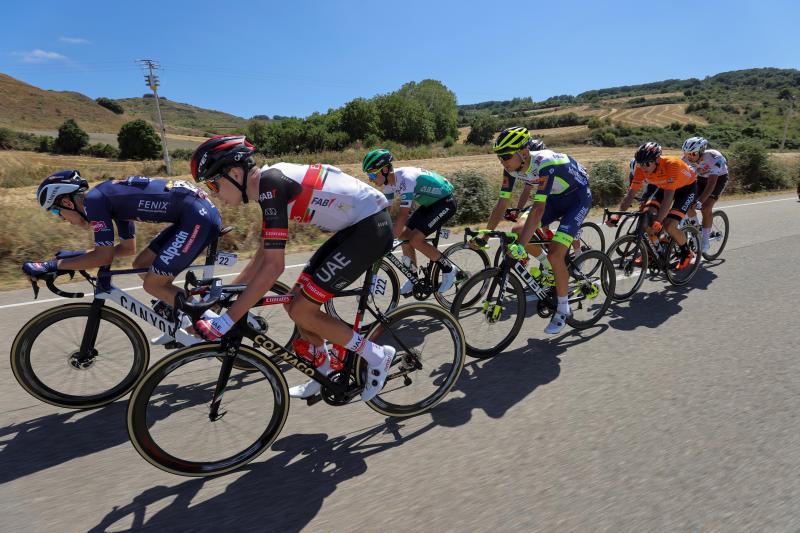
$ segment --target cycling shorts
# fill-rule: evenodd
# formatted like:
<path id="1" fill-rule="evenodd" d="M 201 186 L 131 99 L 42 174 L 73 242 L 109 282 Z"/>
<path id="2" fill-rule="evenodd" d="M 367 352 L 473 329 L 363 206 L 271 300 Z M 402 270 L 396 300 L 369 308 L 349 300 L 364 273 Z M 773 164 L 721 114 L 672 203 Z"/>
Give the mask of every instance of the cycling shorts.
<path id="1" fill-rule="evenodd" d="M 672 206 L 666 218 L 671 218 L 679 222 L 683 219 L 690 207 L 694 205 L 696 199 L 697 183 L 693 182 L 675 190 Z M 659 188 L 655 194 L 645 205 L 645 207 L 653 207 L 659 209 L 663 200 L 664 189 Z"/>
<path id="2" fill-rule="evenodd" d="M 547 226 L 556 220 L 560 221 L 559 227 L 553 236 L 552 241 L 569 247 L 574 239 L 579 235 L 580 227 L 588 214 L 592 204 L 592 196 L 589 187 L 584 187 L 565 193 L 548 196 L 541 222 L 541 226 Z M 532 207 L 521 214 L 519 221 L 525 221 Z"/>
<path id="3" fill-rule="evenodd" d="M 207 246 L 218 236 L 222 226 L 221 217 L 218 210 L 206 199 L 191 195 L 187 195 L 180 208 L 181 212 L 179 220 L 163 230 L 149 243 L 148 248 L 157 255 L 149 270 L 158 275 L 174 277 L 179 273 L 187 268 L 202 251 Z"/>
<path id="4" fill-rule="evenodd" d="M 709 197 L 717 201 L 724 191 L 728 182 L 728 174 L 724 174 L 719 176 L 718 177 L 715 186 Z M 697 183 L 697 196 L 699 197 L 702 195 L 707 183 L 708 179 L 707 177 L 702 177 L 698 176 Z"/>
<path id="5" fill-rule="evenodd" d="M 454 196 L 450 195 L 435 202 L 427 206 L 420 206 L 412 213 L 405 226 L 413 230 L 418 230 L 427 236 L 435 232 L 443 226 L 457 211 L 457 203 Z"/>
<path id="6" fill-rule="evenodd" d="M 297 281 L 305 297 L 311 301 L 322 304 L 355 281 L 375 263 L 391 250 L 393 242 L 393 232 L 391 218 L 387 211 L 383 210 L 365 218 L 353 225 L 339 231 L 330 238 L 314 253 Z"/>

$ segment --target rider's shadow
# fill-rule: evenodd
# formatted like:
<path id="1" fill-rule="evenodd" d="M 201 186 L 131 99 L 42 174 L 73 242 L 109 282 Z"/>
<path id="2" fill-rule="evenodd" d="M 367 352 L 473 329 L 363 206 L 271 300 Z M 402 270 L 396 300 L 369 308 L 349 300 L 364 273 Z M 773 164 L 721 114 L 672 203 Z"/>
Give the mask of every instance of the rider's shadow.
<path id="1" fill-rule="evenodd" d="M 656 292 L 637 292 L 628 300 L 624 302 L 617 302 L 610 307 L 611 317 L 608 326 L 619 330 L 630 331 L 640 327 L 655 328 L 663 324 L 671 317 L 679 313 L 682 309 L 680 302 L 687 298 L 687 293 L 692 287 L 677 287 L 673 290 L 667 290 Z"/>
<path id="2" fill-rule="evenodd" d="M 240 476 L 227 485 L 222 494 L 193 505 L 193 501 L 209 479 L 195 479 L 170 487 L 162 485 L 146 490 L 122 507 L 114 507 L 92 531 L 179 531 L 299 531 L 317 515 L 325 499 L 336 490 L 338 484 L 363 474 L 367 471 L 367 457 L 400 445 L 420 432 L 401 437 L 402 421 L 390 420 L 355 435 L 330 438 L 325 434 L 295 434 L 279 439 L 268 452 L 272 457 L 266 461 L 245 466 L 232 476 Z M 148 507 L 172 500 L 166 507 L 154 512 Z M 365 502 L 353 502 L 357 507 Z"/>
<path id="3" fill-rule="evenodd" d="M 123 400 L 93 411 L 70 411 L 41 417 L 0 428 L 0 484 L 8 482 L 54 466 L 128 442 L 128 436 L 125 425 L 127 401 Z M 176 403 L 201 405 L 208 402 L 214 390 L 215 382 L 210 382 L 192 387 L 160 387 L 160 407 L 148 409 L 148 416 L 158 417 L 171 413 L 170 405 Z M 256 379 L 244 373 L 233 375 L 229 388 L 238 388 Z"/>

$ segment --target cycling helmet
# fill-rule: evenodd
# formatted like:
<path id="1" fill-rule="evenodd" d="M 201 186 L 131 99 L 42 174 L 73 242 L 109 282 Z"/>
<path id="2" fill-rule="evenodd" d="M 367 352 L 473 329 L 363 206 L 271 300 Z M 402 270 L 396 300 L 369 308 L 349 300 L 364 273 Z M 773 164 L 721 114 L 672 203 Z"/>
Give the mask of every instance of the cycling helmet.
<path id="1" fill-rule="evenodd" d="M 529 131 L 523 127 L 507 128 L 500 132 L 493 146 L 493 151 L 498 155 L 513 153 L 525 147 L 530 139 Z"/>
<path id="2" fill-rule="evenodd" d="M 38 202 L 43 209 L 48 210 L 52 208 L 58 198 L 65 195 L 69 195 L 71 199 L 73 194 L 88 191 L 88 182 L 83 178 L 77 170 L 64 170 L 46 177 L 38 188 L 36 194 Z"/>
<path id="3" fill-rule="evenodd" d="M 530 151 L 539 151 L 547 149 L 547 148 L 543 140 L 531 138 L 527 146 Z"/>
<path id="4" fill-rule="evenodd" d="M 701 137 L 691 137 L 684 142 L 682 148 L 682 152 L 689 152 L 701 154 L 704 152 L 708 145 L 708 141 Z"/>
<path id="5" fill-rule="evenodd" d="M 635 160 L 637 164 L 641 165 L 656 161 L 662 155 L 662 148 L 658 143 L 652 142 L 648 142 L 641 145 L 637 150 L 635 154 Z"/>
<path id="6" fill-rule="evenodd" d="M 368 173 L 384 167 L 393 162 L 393 157 L 389 150 L 383 149 L 376 149 L 368 152 L 364 157 L 362 163 L 362 171 Z"/>
<path id="7" fill-rule="evenodd" d="M 225 169 L 234 166 L 242 167 L 245 177 L 245 182 L 250 169 L 256 165 L 252 157 L 255 152 L 255 147 L 244 136 L 234 135 L 219 135 L 210 138 L 197 147 L 192 156 L 190 162 L 191 174 L 197 182 L 203 182 L 216 177 Z M 240 190 L 244 204 L 249 202 L 246 192 L 246 183 L 241 185 L 232 179 L 229 180 Z"/>

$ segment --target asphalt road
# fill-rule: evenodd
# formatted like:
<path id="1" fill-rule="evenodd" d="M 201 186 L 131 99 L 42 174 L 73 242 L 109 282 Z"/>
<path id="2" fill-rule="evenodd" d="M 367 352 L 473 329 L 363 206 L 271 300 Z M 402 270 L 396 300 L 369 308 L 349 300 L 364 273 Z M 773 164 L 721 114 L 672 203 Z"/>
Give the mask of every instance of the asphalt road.
<path id="1" fill-rule="evenodd" d="M 800 250 L 800 207 L 795 196 L 745 198 L 723 203 L 731 219 L 732 234 L 721 260 L 705 264 L 689 286 L 675 289 L 660 281 L 647 281 L 632 301 L 618 305 L 593 329 L 546 338 L 543 319 L 529 318 L 517 340 L 501 357 L 467 365 L 452 394 L 428 414 L 401 421 L 386 420 L 360 402 L 339 408 L 293 402 L 288 422 L 272 449 L 242 470 L 216 479 L 188 479 L 160 472 L 140 458 L 128 441 L 124 418 L 126 400 L 86 413 L 45 406 L 26 394 L 14 379 L 5 356 L 0 362 L 0 531 L 295 531 L 773 531 L 800 531 L 800 365 L 797 348 Z M 34 315 L 64 300 L 31 304 L 30 290 L 0 293 L 0 334 L 4 354 L 21 326 Z M 301 264 L 306 257 L 298 254 L 286 264 Z M 154 348 L 153 360 L 164 352 Z"/>

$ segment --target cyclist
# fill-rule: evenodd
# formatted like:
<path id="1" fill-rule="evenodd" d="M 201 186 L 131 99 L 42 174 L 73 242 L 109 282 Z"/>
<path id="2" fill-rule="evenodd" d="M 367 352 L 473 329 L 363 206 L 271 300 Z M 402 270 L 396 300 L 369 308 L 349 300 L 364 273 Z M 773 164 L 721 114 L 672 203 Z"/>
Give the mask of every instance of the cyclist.
<path id="1" fill-rule="evenodd" d="M 387 149 L 376 149 L 367 153 L 362 162 L 362 169 L 378 187 L 383 187 L 384 194 L 389 201 L 393 201 L 396 192 L 400 199 L 400 207 L 398 216 L 394 223 L 394 234 L 397 239 L 408 241 L 402 247 L 404 264 L 417 273 L 416 250 L 438 264 L 442 272 L 442 278 L 437 291 L 444 293 L 452 287 L 457 273 L 456 267 L 449 262 L 438 249 L 425 240 L 427 236 L 439 230 L 457 212 L 457 203 L 453 194 L 453 186 L 447 179 L 435 172 L 416 167 L 393 167 L 393 155 Z M 401 296 L 411 294 L 413 282 L 407 279 L 400 289 Z M 409 218 L 410 208 L 415 201 L 419 206 Z"/>
<path id="2" fill-rule="evenodd" d="M 188 182 L 136 176 L 100 183 L 90 190 L 87 182 L 77 170 L 63 170 L 47 177 L 38 188 L 36 195 L 41 207 L 73 225 L 93 229 L 95 248 L 88 251 L 59 250 L 54 260 L 24 263 L 23 270 L 30 279 L 59 270 L 81 270 L 110 265 L 114 258 L 133 255 L 136 249 L 134 221 L 172 224 L 159 233 L 133 261 L 133 268 L 150 268 L 144 276 L 144 290 L 162 301 L 160 313 L 169 313 L 168 303 L 172 303 L 180 289 L 172 283 L 177 274 L 186 268 L 219 233 L 221 226 L 221 215 L 205 192 Z M 120 241 L 115 246 L 115 225 Z"/>
<path id="3" fill-rule="evenodd" d="M 568 155 L 548 150 L 531 151 L 529 147 L 530 136 L 527 129 L 522 127 L 504 129 L 497 137 L 493 149 L 504 168 L 504 176 L 521 179 L 527 184 L 538 186 L 533 198 L 533 205 L 521 215 L 518 223 L 513 229 L 519 236 L 519 242 L 527 244 L 540 224 L 546 226 L 559 219 L 559 226 L 552 239 L 547 256 L 554 275 L 557 300 L 557 308 L 544 332 L 550 334 L 557 334 L 565 327 L 570 311 L 567 294 L 569 277 L 565 260 L 567 252 L 590 208 L 592 197 L 588 182 L 588 174 L 582 165 Z M 508 251 L 513 257 L 524 259 L 527 254 L 521 245 L 511 245 Z"/>
<path id="4" fill-rule="evenodd" d="M 678 229 L 678 225 L 695 199 L 696 191 L 696 175 L 692 168 L 678 157 L 662 156 L 662 147 L 653 141 L 640 145 L 635 154 L 636 167 L 631 185 L 620 206 L 620 211 L 626 211 L 631 203 L 635 192 L 641 189 L 644 180 L 657 187 L 657 191 L 645 203 L 645 209 L 655 217 L 655 221 L 646 223 L 645 230 L 651 234 L 658 234 L 663 228 L 673 237 L 680 247 L 679 261 L 675 268 L 682 269 L 691 264 L 694 254 L 689 248 L 685 235 Z M 619 215 L 613 215 L 605 222 L 611 227 L 619 222 Z"/>
<path id="5" fill-rule="evenodd" d="M 387 198 L 372 187 L 330 165 L 301 165 L 282 162 L 258 168 L 253 158 L 255 147 L 242 136 L 223 135 L 210 138 L 197 148 L 191 157 L 191 173 L 198 182 L 204 182 L 224 203 L 235 206 L 257 197 L 262 214 L 262 245 L 234 282 L 246 284 L 246 289 L 226 312 L 218 317 L 201 319 L 195 323 L 195 329 L 206 339 L 220 338 L 262 297 L 284 271 L 289 220 L 314 225 L 326 231 L 335 232 L 312 256 L 293 290 L 295 297 L 286 307 L 289 316 L 297 325 L 303 338 L 316 348 L 314 356 L 322 352 L 321 372 L 328 373 L 331 369 L 326 340 L 345 347 L 363 357 L 368 364 L 368 379 L 361 397 L 366 401 L 375 396 L 383 386 L 395 352 L 394 347 L 376 345 L 340 321 L 324 313 L 320 308 L 336 291 L 348 286 L 391 249 L 393 238 Z M 293 396 L 308 397 L 319 392 L 321 385 L 313 380 L 291 391 Z"/>
<path id="6" fill-rule="evenodd" d="M 702 252 L 707 251 L 710 245 L 709 239 L 713 216 L 712 211 L 716 202 L 722 194 L 728 182 L 728 172 L 726 159 L 718 150 L 708 149 L 708 141 L 701 137 L 691 137 L 684 142 L 682 146 L 683 160 L 693 168 L 697 175 L 697 202 L 688 210 L 688 216 L 692 218 L 696 217 L 695 208 L 700 209 L 703 215 L 702 230 Z"/>

